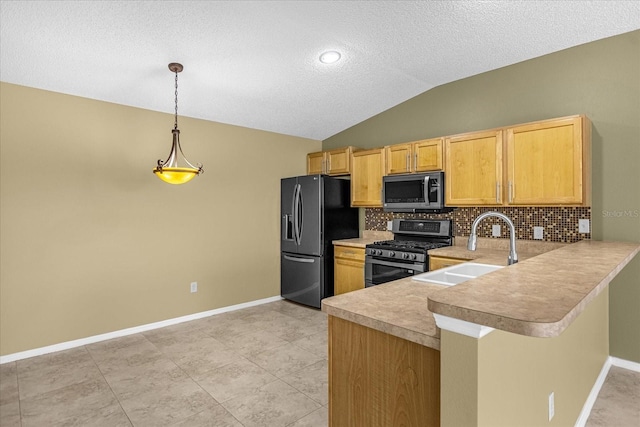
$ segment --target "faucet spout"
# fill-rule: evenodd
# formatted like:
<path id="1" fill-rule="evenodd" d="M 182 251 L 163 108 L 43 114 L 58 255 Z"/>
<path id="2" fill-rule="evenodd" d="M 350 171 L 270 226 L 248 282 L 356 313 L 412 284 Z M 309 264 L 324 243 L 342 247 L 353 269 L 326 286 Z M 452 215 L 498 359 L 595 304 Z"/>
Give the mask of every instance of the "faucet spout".
<path id="1" fill-rule="evenodd" d="M 510 250 L 508 258 L 508 266 L 518 262 L 518 256 L 516 250 L 516 236 L 515 227 L 510 218 L 503 214 L 498 212 L 485 212 L 477 217 L 473 222 L 470 236 L 467 245 L 467 250 L 475 251 L 477 247 L 477 228 L 479 223 L 484 219 L 488 217 L 493 216 L 500 218 L 506 222 L 510 230 Z"/>

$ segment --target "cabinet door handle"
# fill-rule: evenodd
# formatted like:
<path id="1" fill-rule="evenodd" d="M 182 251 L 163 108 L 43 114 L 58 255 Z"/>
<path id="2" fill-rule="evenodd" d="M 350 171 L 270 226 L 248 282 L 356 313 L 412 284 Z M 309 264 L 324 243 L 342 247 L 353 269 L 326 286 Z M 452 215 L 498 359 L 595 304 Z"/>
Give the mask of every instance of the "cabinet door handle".
<path id="1" fill-rule="evenodd" d="M 417 152 L 415 153 L 414 154 L 414 170 L 417 171 L 418 169 L 418 156 Z"/>
<path id="2" fill-rule="evenodd" d="M 500 203 L 500 183 L 498 182 L 496 182 L 496 202 L 499 203 Z"/>
<path id="3" fill-rule="evenodd" d="M 328 162 L 327 173 L 330 173 L 331 169 L 331 157 L 328 157 L 327 164 Z"/>
<path id="4" fill-rule="evenodd" d="M 513 199 L 513 190 L 512 181 L 509 181 L 508 184 L 508 199 L 509 203 L 512 203 Z"/>

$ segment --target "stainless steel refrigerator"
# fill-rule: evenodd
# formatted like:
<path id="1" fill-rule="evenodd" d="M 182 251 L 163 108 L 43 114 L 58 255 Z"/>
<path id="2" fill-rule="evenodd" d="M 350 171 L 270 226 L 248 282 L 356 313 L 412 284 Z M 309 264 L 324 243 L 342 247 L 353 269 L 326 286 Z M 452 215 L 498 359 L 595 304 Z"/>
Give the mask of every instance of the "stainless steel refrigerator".
<path id="1" fill-rule="evenodd" d="M 282 179 L 281 184 L 281 296 L 286 299 L 310 306 L 319 308 L 322 299 L 333 295 L 333 240 L 352 238 L 359 236 L 358 217 L 358 208 L 350 208 L 350 181 L 323 175 L 309 175 Z"/>

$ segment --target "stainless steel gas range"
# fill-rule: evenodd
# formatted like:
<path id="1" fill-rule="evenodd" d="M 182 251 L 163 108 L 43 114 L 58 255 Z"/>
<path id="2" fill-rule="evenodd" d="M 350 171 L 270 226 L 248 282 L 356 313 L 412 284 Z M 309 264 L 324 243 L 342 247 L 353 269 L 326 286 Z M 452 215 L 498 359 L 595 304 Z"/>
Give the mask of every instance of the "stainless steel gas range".
<path id="1" fill-rule="evenodd" d="M 424 272 L 429 271 L 429 265 L 428 250 L 453 245 L 451 220 L 415 220 L 395 219 L 392 224 L 393 240 L 381 241 L 366 245 L 365 268 L 365 286 L 368 287 L 407 277 Z"/>

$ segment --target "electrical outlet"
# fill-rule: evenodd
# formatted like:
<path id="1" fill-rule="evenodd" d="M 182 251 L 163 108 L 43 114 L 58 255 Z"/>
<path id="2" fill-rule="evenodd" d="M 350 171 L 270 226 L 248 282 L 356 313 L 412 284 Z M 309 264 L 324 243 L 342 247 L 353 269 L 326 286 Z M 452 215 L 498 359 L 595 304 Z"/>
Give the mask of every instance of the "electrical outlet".
<path id="1" fill-rule="evenodd" d="M 492 225 L 492 236 L 495 237 L 500 237 L 501 235 L 501 226 L 499 225 Z"/>
<path id="2" fill-rule="evenodd" d="M 533 238 L 539 240 L 545 239 L 544 238 L 544 227 L 536 226 L 538 227 L 533 227 Z"/>
<path id="3" fill-rule="evenodd" d="M 590 231 L 590 220 L 588 219 L 579 219 L 579 233 L 589 233 Z"/>
<path id="4" fill-rule="evenodd" d="M 193 293 L 197 292 L 198 288 L 198 283 L 196 282 L 191 282 L 190 287 L 190 292 Z"/>
<path id="5" fill-rule="evenodd" d="M 550 422 L 554 416 L 555 412 L 554 392 L 549 393 L 548 402 L 548 418 Z"/>
<path id="6" fill-rule="evenodd" d="M 387 221 L 387 230 L 390 231 L 392 230 L 392 227 L 393 221 Z"/>

